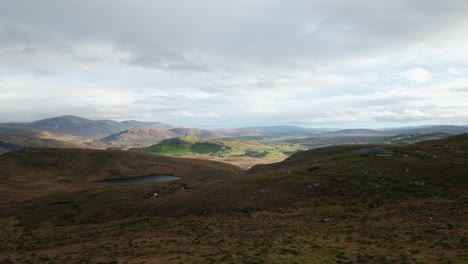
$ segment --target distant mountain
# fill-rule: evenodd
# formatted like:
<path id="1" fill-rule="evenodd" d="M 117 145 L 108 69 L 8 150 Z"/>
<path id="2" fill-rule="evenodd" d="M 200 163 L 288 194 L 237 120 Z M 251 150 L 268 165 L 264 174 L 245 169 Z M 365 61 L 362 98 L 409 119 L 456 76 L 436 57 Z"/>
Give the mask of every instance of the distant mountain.
<path id="1" fill-rule="evenodd" d="M 9 135 L 22 135 L 26 136 L 43 137 L 48 137 L 52 134 L 51 133 L 33 128 L 23 127 L 16 126 L 15 124 L 4 124 L 0 125 L 0 134 Z"/>
<path id="2" fill-rule="evenodd" d="M 265 134 L 262 130 L 246 129 L 217 129 L 209 130 L 211 129 L 188 128 L 173 128 L 175 129 L 170 129 L 170 131 L 180 136 L 184 136 L 204 138 L 223 138 L 236 137 L 257 136 L 264 136 Z"/>
<path id="3" fill-rule="evenodd" d="M 337 136 L 320 136 L 303 138 L 287 139 L 279 142 L 285 142 L 293 144 L 300 144 L 312 148 L 338 145 L 359 144 L 370 144 L 374 142 L 381 142 L 389 137 L 387 136 L 354 136 L 356 135 L 346 136 L 341 135 Z"/>
<path id="4" fill-rule="evenodd" d="M 145 122 L 133 120 L 127 120 L 129 121 L 124 121 L 120 122 L 121 126 L 125 127 L 126 128 L 163 128 L 168 129 L 174 128 L 178 127 L 173 125 L 157 122 Z"/>
<path id="5" fill-rule="evenodd" d="M 353 136 L 366 137 L 385 136 L 394 134 L 394 132 L 377 130 L 371 129 L 345 129 L 341 130 L 335 131 L 321 134 L 320 136 L 335 137 L 344 136 L 348 137 Z"/>
<path id="6" fill-rule="evenodd" d="M 373 142 L 371 143 L 377 144 L 375 143 L 389 144 L 398 146 L 401 145 L 406 145 L 424 141 L 430 140 L 443 139 L 454 135 L 446 133 L 442 133 L 436 132 L 438 133 L 417 133 L 403 134 L 395 136 L 394 136 Z"/>
<path id="7" fill-rule="evenodd" d="M 101 142 L 112 142 L 117 144 L 124 145 L 132 147 L 141 146 L 145 146 L 157 143 L 165 139 L 173 138 L 179 136 L 171 131 L 166 129 L 158 128 L 131 128 L 108 136 L 99 140 Z"/>
<path id="8" fill-rule="evenodd" d="M 251 130 L 262 131 L 265 136 L 308 136 L 320 134 L 329 131 L 325 129 L 314 129 L 295 126 L 260 126 L 258 127 L 252 127 L 240 128 L 240 130 Z"/>
<path id="9" fill-rule="evenodd" d="M 35 137 L 31 136 L 13 135 L 0 135 L 0 154 L 16 150 L 27 147 L 31 147 L 54 148 L 81 148 L 84 147 L 78 144 L 50 139 Z"/>
<path id="10" fill-rule="evenodd" d="M 120 129 L 112 125 L 74 116 L 61 116 L 58 117 L 40 120 L 33 122 L 29 123 L 15 124 L 16 126 L 23 127 L 32 128 L 40 130 L 76 136 L 83 137 L 97 137 L 106 135 L 120 131 Z"/>
<path id="11" fill-rule="evenodd" d="M 11 131 L 16 131 L 15 134 L 37 136 L 44 131 L 61 134 L 89 138 L 99 138 L 114 134 L 133 127 L 140 128 L 146 127 L 151 128 L 173 128 L 174 126 L 157 122 L 141 122 L 132 120 L 128 121 L 119 122 L 111 120 L 97 120 L 97 121 L 69 115 L 40 120 L 28 123 L 12 123 L 0 125 L 0 127 L 7 127 Z M 29 129 L 35 129 L 33 130 L 27 130 Z"/>
<path id="12" fill-rule="evenodd" d="M 425 126 L 416 128 L 404 129 L 398 128 L 387 130 L 385 131 L 402 134 L 403 133 L 440 133 L 457 134 L 468 133 L 468 127 L 463 126 L 445 125 L 439 125 L 437 126 Z"/>
<path id="13" fill-rule="evenodd" d="M 131 147 L 146 146 L 158 143 L 163 140 L 183 136 L 211 139 L 238 137 L 249 136 L 259 136 L 263 135 L 261 131 L 253 130 L 239 130 L 217 129 L 213 130 L 194 128 L 179 128 L 181 127 L 169 129 L 161 128 L 133 128 L 124 130 L 114 134 L 112 134 L 99 140 L 100 142 L 111 143 L 115 145 Z M 161 124 L 164 126 L 169 126 L 171 125 Z"/>

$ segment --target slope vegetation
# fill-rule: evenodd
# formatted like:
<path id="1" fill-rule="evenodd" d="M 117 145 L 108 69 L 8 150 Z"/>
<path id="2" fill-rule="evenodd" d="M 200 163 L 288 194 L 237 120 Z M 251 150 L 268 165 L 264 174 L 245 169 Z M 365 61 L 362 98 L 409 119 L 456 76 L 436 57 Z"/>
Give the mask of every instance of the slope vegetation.
<path id="1" fill-rule="evenodd" d="M 82 147 L 81 145 L 68 142 L 51 139 L 42 138 L 29 136 L 9 135 L 4 135 L 0 134 L 0 154 L 19 149 L 27 147 L 32 147 L 55 148 L 77 148 Z"/>
<path id="2" fill-rule="evenodd" d="M 100 262 L 157 263 L 447 263 L 466 263 L 468 234 L 467 212 L 468 174 L 468 135 L 452 137 L 403 146 L 354 145 L 326 147 L 297 153 L 280 163 L 256 166 L 240 175 L 238 169 L 217 163 L 198 163 L 178 173 L 207 175 L 207 180 L 199 181 L 191 189 L 177 190 L 170 184 L 125 185 L 47 193 L 29 201 L 3 203 L 1 223 L 4 231 L 0 233 L 0 249 L 9 261 L 33 262 L 38 259 L 55 263 L 96 263 Z M 154 167 L 163 162 L 174 165 L 174 171 L 184 166 L 181 159 L 156 156 L 133 152 L 111 152 L 71 153 L 61 150 L 66 159 L 57 157 L 52 153 L 43 153 L 40 159 L 34 158 L 34 150 L 29 149 L 0 156 L 2 164 L 12 164 L 5 169 L 12 172 L 1 181 L 11 187 L 23 177 L 29 181 L 43 177 L 53 181 L 98 174 L 89 178 L 110 177 L 112 168 L 117 168 L 125 174 L 162 171 L 143 168 L 154 158 Z M 140 192 L 158 187 L 163 195 L 157 199 L 145 199 Z M 220 170 L 218 176 L 212 178 L 209 167 L 217 165 Z M 61 176 L 69 167 L 78 172 Z M 55 170 L 55 177 L 44 177 Z"/>
<path id="3" fill-rule="evenodd" d="M 253 141 L 227 140 L 210 140 L 191 137 L 178 137 L 162 141 L 155 145 L 149 147 L 138 149 L 138 151 L 163 155 L 172 155 L 191 156 L 201 154 L 215 155 L 228 157 L 233 156 L 260 158 L 276 156 L 285 157 L 299 150 L 303 149 L 303 146 L 284 143 L 272 144 L 255 142 Z"/>

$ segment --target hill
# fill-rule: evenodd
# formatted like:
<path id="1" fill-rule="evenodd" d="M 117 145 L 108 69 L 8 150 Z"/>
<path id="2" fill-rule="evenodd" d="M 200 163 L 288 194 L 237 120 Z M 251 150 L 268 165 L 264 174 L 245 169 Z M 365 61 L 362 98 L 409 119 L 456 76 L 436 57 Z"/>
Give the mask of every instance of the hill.
<path id="1" fill-rule="evenodd" d="M 238 169 L 217 163 L 190 160 L 192 165 L 185 164 L 184 160 L 128 151 L 102 151 L 42 150 L 26 149 L 0 156 L 0 163 L 9 165 L 0 172 L 2 185 L 1 224 L 4 231 L 0 233 L 0 248 L 6 261 L 33 262 L 41 258 L 42 262 L 70 263 L 115 262 L 142 263 L 308 263 L 312 261 L 319 263 L 465 263 L 468 228 L 466 220 L 468 184 L 468 135 L 460 135 L 443 139 L 422 142 L 404 146 L 355 145 L 325 147 L 296 153 L 280 163 L 256 166 L 240 175 Z M 116 176 L 113 167 L 126 176 L 148 173 L 165 173 L 171 168 L 187 180 L 195 178 L 191 175 L 206 175 L 205 180 L 195 182 L 193 188 L 182 190 L 171 183 L 91 187 L 90 180 Z M 158 188 L 163 195 L 157 199 L 145 199 L 141 193 Z M 61 184 L 61 188 L 42 187 L 52 184 Z M 31 197 L 35 193 L 34 199 L 21 200 L 22 195 Z M 11 194 L 12 188 L 20 198 L 4 195 Z"/>
<path id="2" fill-rule="evenodd" d="M 131 128 L 115 134 L 113 134 L 99 140 L 101 142 L 110 142 L 121 145 L 130 147 L 145 146 L 157 143 L 165 139 L 176 137 L 178 135 L 169 130 L 160 128 L 152 128 L 154 129 L 146 128 Z"/>
<path id="3" fill-rule="evenodd" d="M 27 148 L 0 155 L 0 162 L 2 166 L 0 173 L 0 180 L 1 184 L 15 183 L 8 188 L 14 189 L 18 188 L 27 189 L 32 192 L 27 195 L 48 192 L 52 189 L 71 188 L 72 190 L 75 186 L 88 185 L 95 181 L 113 178 L 122 178 L 157 174 L 174 175 L 180 176 L 184 182 L 193 183 L 224 179 L 236 176 L 240 173 L 240 169 L 232 165 L 217 162 L 189 159 L 181 159 L 148 154 L 130 151 L 104 150 L 78 149 L 36 148 Z M 3 190 L 1 195 L 5 195 L 11 191 Z M 41 186 L 47 189 L 30 189 Z"/>
<path id="4" fill-rule="evenodd" d="M 174 128 L 174 126 L 157 122 L 141 122 L 133 120 L 119 122 L 111 120 L 92 120 L 74 116 L 67 115 L 63 116 L 45 119 L 27 123 L 12 123 L 0 125 L 0 126 L 17 127 L 17 134 L 26 135 L 32 135 L 27 133 L 29 128 L 39 133 L 46 132 L 50 132 L 63 135 L 68 135 L 86 138 L 93 138 L 95 139 L 104 137 L 131 128 Z M 25 133 L 20 133 L 22 128 Z"/>
<path id="5" fill-rule="evenodd" d="M 194 128 L 180 128 L 173 128 L 169 129 L 163 128 L 134 128 L 125 130 L 108 136 L 99 140 L 101 142 L 112 143 L 112 144 L 129 148 L 130 147 L 148 146 L 159 142 L 166 139 L 183 136 L 203 138 L 214 139 L 249 136 L 257 136 L 261 134 L 261 132 L 252 130 L 236 130 L 214 129 L 214 130 Z"/>
<path id="6" fill-rule="evenodd" d="M 235 137 L 256 136 L 261 136 L 265 134 L 262 131 L 249 129 L 210 129 L 188 128 L 173 128 L 175 129 L 170 129 L 170 131 L 180 136 L 196 137 L 201 138 L 228 138 Z"/>
<path id="7" fill-rule="evenodd" d="M 78 144 L 50 139 L 41 138 L 37 137 L 26 136 L 10 135 L 4 135 L 0 134 L 0 154 L 19 149 L 27 147 L 31 147 L 54 148 L 76 148 L 83 147 L 82 145 Z"/>
<path id="8" fill-rule="evenodd" d="M 468 127 L 464 126 L 444 125 L 440 125 L 436 126 L 425 126 L 413 128 L 407 128 L 405 129 L 397 128 L 385 130 L 392 133 L 404 134 L 413 133 L 438 133 L 457 134 L 468 133 Z"/>
<path id="9" fill-rule="evenodd" d="M 149 147 L 138 149 L 135 150 L 162 155 L 171 155 L 192 156 L 200 154 L 213 155 L 226 157 L 233 156 L 261 158 L 265 157 L 278 156 L 286 157 L 299 150 L 303 149 L 303 147 L 299 145 L 287 144 L 286 143 L 276 144 L 260 143 L 252 141 L 228 140 L 210 140 L 191 137 L 178 137 L 176 138 L 168 139 Z"/>
<path id="10" fill-rule="evenodd" d="M 81 137 L 97 137 L 106 135 L 117 132 L 121 129 L 113 125 L 107 123 L 103 123 L 79 117 L 73 116 L 62 116 L 58 117 L 40 120 L 29 123 L 23 123 L 15 124 L 15 126 L 35 129 L 45 131 Z"/>
<path id="11" fill-rule="evenodd" d="M 315 129 L 293 126 L 261 126 L 259 127 L 252 127 L 242 128 L 239 130 L 253 130 L 262 131 L 264 136 L 308 136 L 321 134 L 327 131 L 326 129 Z"/>
<path id="12" fill-rule="evenodd" d="M 376 130 L 372 129 L 345 129 L 341 130 L 328 132 L 322 134 L 319 136 L 326 137 L 324 136 L 330 137 L 334 137 L 345 136 L 349 137 L 354 136 L 365 137 L 386 136 L 392 135 L 392 133 L 387 131 Z"/>
<path id="13" fill-rule="evenodd" d="M 312 148 L 337 145 L 352 144 L 379 144 L 402 145 L 406 145 L 427 140 L 440 139 L 454 135 L 445 133 L 417 133 L 401 134 L 393 136 L 384 136 L 384 134 L 376 136 L 367 136 L 364 134 L 358 134 L 346 135 L 340 132 L 339 134 L 324 136 L 318 135 L 320 136 L 305 138 L 301 138 L 282 140 L 279 142 L 286 142 L 294 144 L 300 144 Z"/>
<path id="14" fill-rule="evenodd" d="M 395 145 L 406 145 L 415 143 L 423 141 L 441 139 L 453 136 L 452 134 L 442 133 L 437 132 L 435 133 L 417 133 L 419 132 L 415 133 L 403 134 L 387 138 L 381 141 L 374 141 L 374 143 L 379 143 Z"/>
<path id="15" fill-rule="evenodd" d="M 59 137 L 59 135 L 55 135 L 52 133 L 45 131 L 32 128 L 25 127 L 21 127 L 13 125 L 0 124 L 0 134 L 7 135 L 21 135 L 25 136 L 42 137 L 46 138 L 51 137 Z"/>

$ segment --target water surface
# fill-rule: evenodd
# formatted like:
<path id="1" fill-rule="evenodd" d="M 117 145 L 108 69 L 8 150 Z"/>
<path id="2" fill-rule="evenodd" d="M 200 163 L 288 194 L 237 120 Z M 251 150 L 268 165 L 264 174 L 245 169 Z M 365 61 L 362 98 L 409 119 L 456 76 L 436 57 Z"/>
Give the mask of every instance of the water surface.
<path id="1" fill-rule="evenodd" d="M 162 175 L 152 175 L 148 176 L 139 176 L 135 177 L 123 178 L 108 179 L 99 181 L 95 181 L 95 183 L 102 184 L 113 184 L 134 183 L 143 183 L 159 181 L 170 181 L 179 179 L 181 178 L 176 176 Z"/>

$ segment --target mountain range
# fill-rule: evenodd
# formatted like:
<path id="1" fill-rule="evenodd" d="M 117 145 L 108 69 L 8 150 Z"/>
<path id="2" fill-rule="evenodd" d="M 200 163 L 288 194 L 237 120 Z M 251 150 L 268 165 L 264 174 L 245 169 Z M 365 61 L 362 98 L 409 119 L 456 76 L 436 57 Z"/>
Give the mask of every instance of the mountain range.
<path id="1" fill-rule="evenodd" d="M 86 138 L 91 138 L 98 139 L 131 128 L 162 128 L 166 129 L 176 127 L 172 125 L 156 122 L 143 122 L 132 120 L 119 122 L 111 120 L 92 120 L 74 116 L 66 115 L 63 116 L 40 120 L 27 123 L 14 123 L 0 124 L 0 131 L 5 130 L 16 130 L 16 134 L 21 134 L 18 132 L 21 128 L 26 129 L 34 129 L 40 131 L 50 132 L 55 134 L 68 135 Z"/>
<path id="2" fill-rule="evenodd" d="M 269 126 L 247 127 L 235 129 L 217 129 L 187 128 L 159 122 L 145 122 L 133 120 L 122 121 L 106 120 L 92 120 L 80 117 L 67 115 L 26 123 L 8 123 L 0 124 L 0 135 L 13 135 L 31 137 L 35 138 L 23 138 L 23 143 L 18 142 L 19 138 L 8 138 L 11 142 L 4 140 L 3 144 L 11 146 L 28 146 L 33 142 L 39 142 L 38 138 L 44 138 L 62 141 L 70 141 L 75 144 L 83 145 L 88 148 L 114 148 L 127 149 L 133 147 L 142 147 L 152 145 L 167 139 L 183 136 L 211 139 L 231 138 L 268 141 L 291 140 L 295 143 L 299 143 L 296 139 L 301 138 L 300 142 L 306 142 L 308 146 L 323 145 L 329 145 L 372 142 L 401 134 L 415 134 L 440 133 L 453 134 L 468 133 L 468 127 L 448 125 L 392 128 L 386 129 L 347 129 L 307 128 L 295 126 Z"/>

